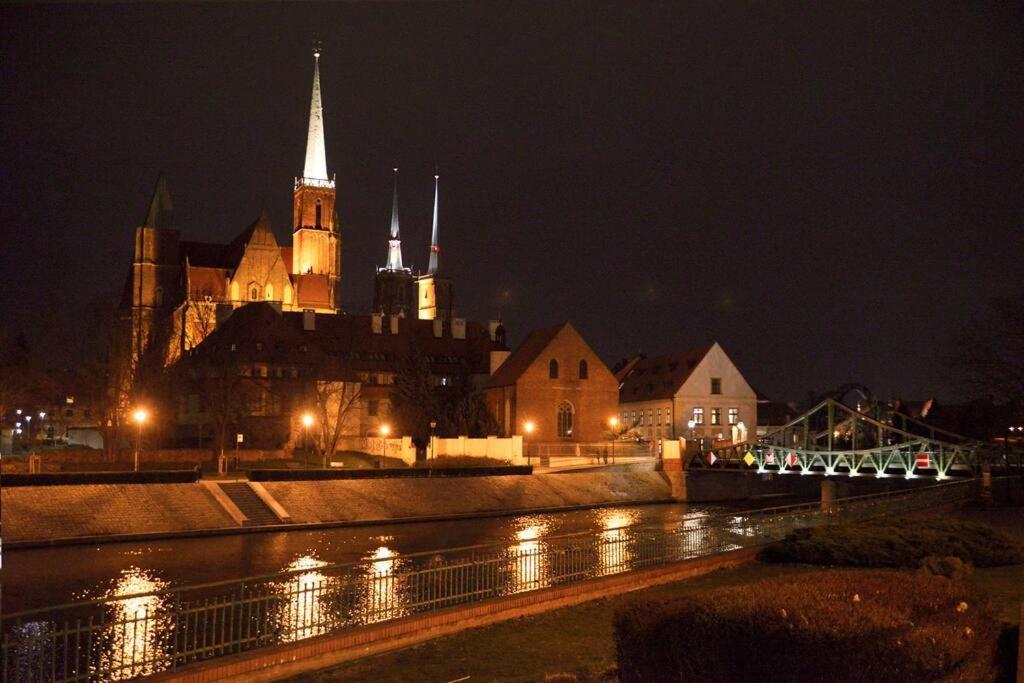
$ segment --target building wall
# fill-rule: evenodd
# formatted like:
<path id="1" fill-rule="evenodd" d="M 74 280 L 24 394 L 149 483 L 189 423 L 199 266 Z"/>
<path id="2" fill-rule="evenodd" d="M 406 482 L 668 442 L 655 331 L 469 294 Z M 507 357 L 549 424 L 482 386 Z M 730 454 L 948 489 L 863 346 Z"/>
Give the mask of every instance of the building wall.
<path id="1" fill-rule="evenodd" d="M 608 420 L 617 414 L 618 382 L 600 359 L 571 327 L 566 327 L 551 342 L 516 382 L 512 408 L 512 434 L 523 434 L 528 441 L 564 441 L 588 442 L 605 440 L 608 430 Z M 574 428 L 571 439 L 563 439 L 558 436 L 558 405 L 566 400 L 574 407 Z M 559 364 L 559 378 L 549 379 L 549 362 L 555 358 Z M 490 405 L 495 405 L 496 400 L 504 400 L 505 393 L 491 389 L 488 393 Z M 579 379 L 579 360 L 587 360 L 588 379 Z M 523 426 L 526 421 L 534 422 L 535 431 L 525 436 Z M 500 423 L 502 419 L 500 411 L 496 416 Z"/>
<path id="2" fill-rule="evenodd" d="M 697 438 L 707 436 L 715 438 L 720 434 L 726 439 L 732 439 L 728 418 L 728 408 L 738 408 L 738 421 L 743 422 L 747 429 L 748 436 L 753 435 L 757 425 L 756 394 L 736 367 L 720 347 L 716 343 L 675 395 L 674 402 L 674 427 L 678 436 L 688 436 L 687 422 L 693 418 L 694 407 L 704 408 L 704 425 L 695 429 Z M 721 378 L 721 394 L 711 394 L 711 378 Z M 712 411 L 715 407 L 721 410 L 721 425 L 711 425 Z"/>

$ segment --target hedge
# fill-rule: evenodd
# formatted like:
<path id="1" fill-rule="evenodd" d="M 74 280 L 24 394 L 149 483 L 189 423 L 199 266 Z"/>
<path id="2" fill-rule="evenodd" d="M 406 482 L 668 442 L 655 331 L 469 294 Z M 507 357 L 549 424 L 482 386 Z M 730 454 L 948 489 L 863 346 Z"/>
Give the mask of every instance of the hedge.
<path id="1" fill-rule="evenodd" d="M 881 567 L 917 567 L 925 557 L 956 557 L 975 566 L 986 567 L 1024 563 L 1024 549 L 1016 540 L 1004 533 L 984 524 L 956 519 L 919 519 L 910 524 L 897 520 L 885 520 L 871 523 L 830 525 L 811 529 L 802 529 L 790 534 L 781 542 L 765 549 L 762 558 L 768 561 L 801 563 L 836 566 Z"/>
<path id="2" fill-rule="evenodd" d="M 5 487 L 77 485 L 100 484 L 114 484 L 177 483 L 193 483 L 199 480 L 200 472 L 194 469 L 187 470 L 170 470 L 134 472 L 112 471 L 17 474 L 4 474 L 0 480 L 0 486 Z"/>
<path id="3" fill-rule="evenodd" d="M 412 478 L 467 477 L 516 475 L 532 475 L 533 466 L 508 466 L 506 467 L 466 467 L 379 469 L 339 469 L 299 470 L 250 470 L 247 475 L 251 481 L 288 481 Z"/>
<path id="4" fill-rule="evenodd" d="M 641 601 L 618 611 L 613 622 L 621 683 L 648 681 L 855 681 L 996 680 L 1011 668 L 1013 644 L 985 602 L 967 584 L 939 577 L 892 571 L 832 570 L 777 578 L 677 599 L 667 603 Z"/>

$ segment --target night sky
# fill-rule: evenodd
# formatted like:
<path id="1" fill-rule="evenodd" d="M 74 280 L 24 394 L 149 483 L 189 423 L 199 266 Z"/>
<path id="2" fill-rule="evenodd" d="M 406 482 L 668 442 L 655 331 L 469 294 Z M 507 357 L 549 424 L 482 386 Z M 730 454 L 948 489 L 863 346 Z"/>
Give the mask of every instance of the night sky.
<path id="1" fill-rule="evenodd" d="M 386 256 L 392 165 L 400 168 L 399 199 L 405 262 L 426 268 L 434 165 L 441 167 L 441 266 L 455 279 L 457 311 L 470 319 L 503 316 L 516 343 L 531 329 L 569 319 L 609 364 L 638 350 L 661 354 L 719 340 L 755 387 L 780 400 L 858 380 L 884 396 L 961 398 L 942 362 L 961 328 L 981 323 L 990 297 L 1024 295 L 1024 150 L 1024 13 L 1018 3 L 667 3 L 478 3 L 466 4 L 4 6 L 0 11 L 0 140 L 1 320 L 6 331 L 22 329 L 58 362 L 69 360 L 99 306 L 116 306 L 130 260 L 133 229 L 142 219 L 159 170 L 166 171 L 183 239 L 228 241 L 267 209 L 280 240 L 289 242 L 292 178 L 302 173 L 315 34 L 324 42 L 321 68 L 329 171 L 336 173 L 344 244 L 343 297 L 349 311 L 369 312 L 373 270 Z"/>

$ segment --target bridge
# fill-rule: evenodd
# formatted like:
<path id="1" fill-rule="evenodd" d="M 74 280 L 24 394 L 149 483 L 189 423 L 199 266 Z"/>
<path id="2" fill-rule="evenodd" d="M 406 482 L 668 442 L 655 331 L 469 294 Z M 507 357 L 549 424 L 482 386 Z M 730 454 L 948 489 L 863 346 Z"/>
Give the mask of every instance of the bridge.
<path id="1" fill-rule="evenodd" d="M 884 418 L 877 407 L 874 416 L 851 407 L 833 398 L 827 398 L 787 424 L 756 440 L 704 451 L 688 453 L 684 459 L 686 468 L 728 467 L 780 473 L 821 474 L 828 476 L 850 476 L 871 475 L 878 477 L 902 476 L 909 479 L 930 476 L 940 481 L 955 476 L 974 476 L 990 468 L 1021 472 L 1024 464 L 1024 453 L 996 444 L 969 438 L 927 423 L 898 411 L 889 411 Z"/>

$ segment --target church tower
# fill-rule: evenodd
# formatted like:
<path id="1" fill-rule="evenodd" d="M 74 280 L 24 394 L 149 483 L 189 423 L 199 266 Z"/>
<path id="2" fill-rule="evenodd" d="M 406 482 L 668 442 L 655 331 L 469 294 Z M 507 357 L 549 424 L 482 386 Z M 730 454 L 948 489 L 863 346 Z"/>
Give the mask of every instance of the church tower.
<path id="1" fill-rule="evenodd" d="M 311 289 L 312 281 L 307 286 L 305 280 L 323 280 L 322 286 L 326 286 L 330 307 L 336 310 L 340 308 L 341 248 L 340 226 L 337 218 L 335 180 L 333 176 L 328 177 L 327 170 L 319 71 L 320 47 L 314 50 L 314 74 L 305 160 L 303 176 L 294 180 L 292 273 L 295 275 L 300 292 L 305 288 Z"/>
<path id="2" fill-rule="evenodd" d="M 435 188 L 431 244 L 427 274 L 417 277 L 418 319 L 437 319 L 449 320 L 454 317 L 452 285 L 451 279 L 439 275 L 439 256 L 440 250 L 438 233 L 439 225 L 439 176 L 435 174 Z"/>
<path id="3" fill-rule="evenodd" d="M 391 315 L 411 315 L 415 309 L 414 300 L 416 292 L 414 278 L 410 268 L 404 267 L 402 257 L 397 194 L 398 169 L 394 168 L 394 186 L 387 261 L 385 266 L 377 269 L 374 282 L 374 291 L 373 312 Z"/>
<path id="4" fill-rule="evenodd" d="M 131 288 L 131 355 L 133 367 L 149 349 L 152 343 L 162 338 L 162 326 L 166 324 L 170 313 L 178 303 L 180 298 L 179 232 L 174 225 L 172 204 L 165 177 L 160 174 L 146 216 L 135 232 L 135 245 L 130 284 Z"/>

